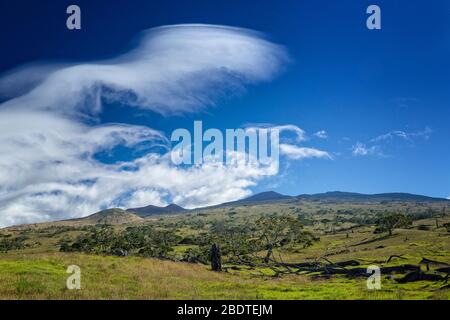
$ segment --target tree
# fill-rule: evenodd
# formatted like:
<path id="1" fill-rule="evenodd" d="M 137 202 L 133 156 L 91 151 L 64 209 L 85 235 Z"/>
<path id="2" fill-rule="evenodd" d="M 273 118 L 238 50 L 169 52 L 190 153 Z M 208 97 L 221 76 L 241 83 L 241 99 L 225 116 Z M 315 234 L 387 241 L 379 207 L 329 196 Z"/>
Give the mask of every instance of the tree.
<path id="1" fill-rule="evenodd" d="M 314 238 L 310 233 L 303 230 L 303 226 L 299 221 L 299 220 L 289 215 L 283 215 L 279 216 L 275 214 L 262 217 L 256 221 L 255 226 L 256 230 L 253 238 L 260 248 L 264 249 L 266 251 L 264 259 L 265 263 L 269 262 L 269 260 L 273 255 L 273 250 L 291 244 L 303 244 L 305 247 L 311 245 Z"/>
<path id="2" fill-rule="evenodd" d="M 0 240 L 0 252 L 2 252 L 6 253 L 11 250 L 17 250 L 25 248 L 26 245 L 25 245 L 24 241 L 28 238 L 24 236 L 18 236 L 20 237 L 12 238 L 5 238 Z"/>
<path id="3" fill-rule="evenodd" d="M 377 229 L 380 231 L 389 233 L 389 235 L 392 235 L 393 230 L 397 228 L 405 228 L 411 225 L 412 223 L 411 219 L 407 216 L 403 214 L 398 213 L 396 214 L 390 214 L 386 215 L 377 221 Z"/>
<path id="4" fill-rule="evenodd" d="M 448 223 L 443 224 L 443 227 L 445 227 L 448 233 L 449 231 L 450 233 L 450 222 Z"/>
<path id="5" fill-rule="evenodd" d="M 222 255 L 227 257 L 230 262 L 241 264 L 254 264 L 258 261 L 262 261 L 266 264 L 276 260 L 273 255 L 274 249 L 296 244 L 303 244 L 305 247 L 310 245 L 315 239 L 312 234 L 304 230 L 300 221 L 295 216 L 271 214 L 273 215 L 264 216 L 256 220 L 250 220 L 240 224 L 236 224 L 229 221 L 223 221 L 217 222 L 210 228 L 210 243 L 215 243 L 220 244 Z"/>
<path id="6" fill-rule="evenodd" d="M 228 221 L 220 221 L 213 224 L 208 235 L 207 235 L 209 243 L 215 243 L 220 244 L 221 252 L 224 256 L 228 256 L 232 259 L 237 259 L 239 260 L 245 258 L 249 253 L 254 251 L 256 249 L 251 247 L 251 243 L 249 241 L 252 237 L 251 223 L 235 224 Z"/>
<path id="7" fill-rule="evenodd" d="M 155 228 L 151 226 L 145 226 L 129 227 L 125 230 L 121 232 L 114 231 L 111 227 L 105 226 L 96 228 L 88 233 L 80 235 L 70 246 L 67 244 L 61 244 L 61 250 L 66 251 L 81 251 L 81 252 L 123 255 L 133 254 L 148 257 L 165 258 L 169 258 L 174 246 L 182 239 L 176 234 L 175 230 L 164 229 L 160 228 Z"/>

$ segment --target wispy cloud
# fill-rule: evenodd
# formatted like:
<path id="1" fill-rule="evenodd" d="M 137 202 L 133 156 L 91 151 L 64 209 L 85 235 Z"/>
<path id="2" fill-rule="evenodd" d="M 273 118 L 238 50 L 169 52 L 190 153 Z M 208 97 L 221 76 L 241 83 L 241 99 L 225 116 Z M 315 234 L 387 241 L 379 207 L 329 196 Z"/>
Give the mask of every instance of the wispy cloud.
<path id="1" fill-rule="evenodd" d="M 379 146 L 370 146 L 370 147 L 360 142 L 357 142 L 352 148 L 352 154 L 355 156 L 361 156 L 378 155 L 382 155 Z"/>
<path id="2" fill-rule="evenodd" d="M 280 137 L 280 155 L 286 157 L 291 160 L 301 160 L 311 158 L 334 159 L 329 152 L 313 148 L 300 146 L 299 144 L 309 139 L 308 138 L 307 134 L 304 130 L 297 126 L 292 124 L 282 125 L 278 125 L 270 124 L 265 123 L 265 124 L 246 124 L 246 130 L 256 130 L 261 128 L 274 129 L 279 131 Z M 283 136 L 289 133 L 293 133 L 294 138 L 287 138 Z"/>
<path id="3" fill-rule="evenodd" d="M 380 135 L 372 139 L 367 143 L 357 142 L 352 148 L 352 154 L 355 156 L 370 156 L 368 155 L 385 156 L 383 149 L 386 143 L 391 143 L 396 140 L 410 142 L 408 143 L 413 143 L 420 139 L 423 140 L 429 140 L 431 135 L 433 132 L 429 127 L 425 127 L 423 130 L 412 132 L 408 132 L 400 130 L 394 130 Z"/>
<path id="4" fill-rule="evenodd" d="M 284 133 L 292 133 L 294 137 L 289 140 L 293 140 L 296 142 L 302 142 L 308 139 L 305 131 L 299 127 L 295 125 L 292 124 L 278 125 L 267 123 L 248 123 L 243 126 L 248 130 L 255 130 L 263 128 L 270 129 L 278 130 L 280 134 L 281 137 L 285 139 L 290 139 L 281 135 Z"/>
<path id="5" fill-rule="evenodd" d="M 413 132 L 407 132 L 399 130 L 395 130 L 381 135 L 371 140 L 373 142 L 378 142 L 383 141 L 392 140 L 396 138 L 412 142 L 417 139 L 421 139 L 428 140 L 433 132 L 429 127 L 425 127 L 424 129 L 419 131 Z"/>
<path id="6" fill-rule="evenodd" d="M 284 144 L 280 144 L 280 154 L 286 156 L 291 159 L 295 160 L 299 160 L 307 158 L 313 158 L 332 159 L 332 157 L 328 152 L 317 149 L 304 147 L 300 147 L 295 145 Z"/>
<path id="7" fill-rule="evenodd" d="M 315 133 L 314 134 L 315 137 L 322 139 L 327 139 L 328 137 L 328 135 L 326 131 L 325 130 L 321 130 Z"/>

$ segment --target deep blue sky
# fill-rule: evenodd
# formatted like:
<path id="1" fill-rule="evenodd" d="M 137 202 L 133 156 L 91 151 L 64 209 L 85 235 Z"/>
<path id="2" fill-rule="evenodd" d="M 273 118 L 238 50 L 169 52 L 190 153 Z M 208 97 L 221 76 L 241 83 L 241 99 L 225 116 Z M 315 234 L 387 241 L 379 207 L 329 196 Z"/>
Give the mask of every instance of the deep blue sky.
<path id="1" fill-rule="evenodd" d="M 168 133 L 179 127 L 191 128 L 193 120 L 204 120 L 204 127 L 235 128 L 247 123 L 296 124 L 310 134 L 326 129 L 329 139 L 312 139 L 304 144 L 335 153 L 334 160 L 311 159 L 290 164 L 282 178 L 275 178 L 258 186 L 255 191 L 270 189 L 289 194 L 310 193 L 338 190 L 371 193 L 398 191 L 445 197 L 450 196 L 450 149 L 448 141 L 450 134 L 450 1 L 356 1 L 352 0 L 330 1 L 249 1 L 196 0 L 184 1 L 102 1 L 21 1 L 3 0 L 0 4 L 0 38 L 1 48 L 0 73 L 31 61 L 83 61 L 109 58 L 129 50 L 133 39 L 142 30 L 161 25 L 188 23 L 222 24 L 259 30 L 289 50 L 293 63 L 272 82 L 249 88 L 244 95 L 218 103 L 217 107 L 207 113 L 166 118 L 152 113 L 137 116 L 117 106 L 107 107 L 102 117 L 103 122 L 115 121 L 144 124 Z M 353 156 L 352 147 L 359 141 L 369 148 L 375 144 L 369 140 L 396 129 L 412 134 L 411 142 L 398 138 L 378 143 L 377 151 L 365 156 Z M 66 6 L 77 3 L 82 9 L 82 31 L 70 31 L 65 28 Z M 370 31 L 365 27 L 366 9 L 369 4 L 378 4 L 382 11 L 382 30 Z M 426 127 L 432 130 L 428 140 L 413 134 L 422 132 Z"/>

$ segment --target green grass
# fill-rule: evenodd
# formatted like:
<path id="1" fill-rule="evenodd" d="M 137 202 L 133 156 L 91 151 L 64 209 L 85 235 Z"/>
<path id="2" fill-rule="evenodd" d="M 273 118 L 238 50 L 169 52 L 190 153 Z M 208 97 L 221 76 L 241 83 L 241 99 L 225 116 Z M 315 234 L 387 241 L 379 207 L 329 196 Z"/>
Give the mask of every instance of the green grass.
<path id="1" fill-rule="evenodd" d="M 209 266 L 134 257 L 117 257 L 58 252 L 58 241 L 67 237 L 73 239 L 86 231 L 79 229 L 59 232 L 59 226 L 46 225 L 0 230 L 0 234 L 27 234 L 27 248 L 0 254 L 0 299 L 446 299 L 450 299 L 450 290 L 440 290 L 444 284 L 423 281 L 401 284 L 386 276 L 382 276 L 382 290 L 368 290 L 365 278 L 350 279 L 342 276 L 334 276 L 328 279 L 302 274 L 274 278 L 271 269 L 257 269 L 217 273 L 210 271 Z M 306 262 L 325 256 L 332 261 L 359 260 L 364 267 L 373 264 L 384 266 L 390 255 L 401 255 L 406 259 L 394 259 L 387 265 L 412 264 L 417 265 L 423 257 L 450 263 L 450 237 L 444 229 L 434 227 L 434 218 L 416 221 L 413 228 L 405 230 L 396 229 L 394 235 L 364 244 L 359 243 L 382 236 L 373 234 L 373 227 L 359 227 L 352 232 L 348 231 L 339 232 L 339 228 L 346 228 L 356 225 L 349 222 L 335 223 L 338 233 L 327 233 L 329 225 L 319 222 L 325 218 L 332 220 L 340 216 L 334 213 L 338 210 L 353 210 L 363 216 L 372 210 L 385 211 L 386 205 L 372 205 L 368 206 L 354 205 L 319 204 L 306 202 L 302 205 L 268 205 L 214 209 L 206 215 L 172 216 L 160 220 L 154 219 L 142 223 L 175 225 L 180 235 L 195 235 L 206 230 L 213 221 L 230 218 L 229 211 L 233 212 L 231 220 L 242 224 L 246 219 L 273 212 L 294 213 L 301 207 L 301 211 L 316 223 L 306 227 L 320 236 L 320 240 L 308 248 L 296 247 L 278 252 L 286 262 Z M 81 269 L 81 290 L 67 290 L 66 285 L 67 275 L 66 270 L 69 265 L 78 265 Z M 179 245 L 174 247 L 174 254 L 179 257 L 192 245 Z M 430 225 L 429 230 L 419 230 L 415 227 L 421 224 Z M 341 213 L 340 217 L 353 217 Z M 426 210 L 418 206 L 414 210 Z M 396 210 L 400 205 L 391 206 Z M 126 225 L 115 226 L 122 229 Z M 393 275 L 398 278 L 404 275 Z M 450 218 L 446 217 L 441 223 Z"/>
<path id="2" fill-rule="evenodd" d="M 275 279 L 266 277 L 245 275 L 236 275 L 210 272 L 206 266 L 149 259 L 106 257 L 77 254 L 47 254 L 28 257 L 20 256 L 3 258 L 0 262 L 0 298 L 5 299 L 450 299 L 449 291 L 440 291 L 438 286 L 423 282 L 399 285 L 385 278 L 382 283 L 382 290 L 373 291 L 366 289 L 366 279 L 350 279 L 339 277 L 328 280 L 315 280 L 307 276 L 289 276 Z M 78 264 L 82 271 L 81 282 L 82 290 L 69 290 L 64 287 L 68 275 L 65 271 L 69 264 Z"/>
<path id="3" fill-rule="evenodd" d="M 367 290 L 365 278 L 351 279 L 339 276 L 328 279 L 316 279 L 310 275 L 285 276 L 278 278 L 270 277 L 270 270 L 251 270 L 226 273 L 216 273 L 209 270 L 208 266 L 133 257 L 124 258 L 73 253 L 59 253 L 50 247 L 26 252 L 22 250 L 0 255 L 0 299 L 7 299 L 450 299 L 450 290 L 440 290 L 442 284 L 421 281 L 407 284 L 398 284 L 393 280 L 383 276 L 382 290 Z M 376 263 L 383 265 L 390 254 L 404 253 L 405 260 L 394 259 L 389 265 L 408 263 L 417 264 L 423 255 L 431 259 L 450 262 L 448 236 L 440 242 L 432 241 L 434 236 L 430 231 L 400 230 L 391 238 L 382 241 L 386 246 L 381 249 L 374 249 L 379 243 L 354 247 L 351 252 L 328 256 L 332 261 L 340 261 L 351 258 L 358 259 L 365 265 Z M 295 261 L 304 261 L 310 256 L 319 256 L 329 251 L 328 247 L 336 243 L 345 246 L 372 235 L 361 232 L 348 239 L 343 234 L 323 236 L 320 242 L 309 248 L 300 250 L 296 253 L 284 252 L 285 259 Z M 78 265 L 82 271 L 82 290 L 66 290 L 67 267 L 73 264 Z M 412 239 L 409 243 L 402 240 L 405 234 Z M 419 245 L 411 247 L 411 242 Z"/>

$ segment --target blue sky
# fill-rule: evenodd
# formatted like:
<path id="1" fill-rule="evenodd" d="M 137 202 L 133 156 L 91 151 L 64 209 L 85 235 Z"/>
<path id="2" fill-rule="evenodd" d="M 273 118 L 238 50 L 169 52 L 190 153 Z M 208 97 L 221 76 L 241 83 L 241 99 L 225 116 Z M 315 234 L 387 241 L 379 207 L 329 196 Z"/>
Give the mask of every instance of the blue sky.
<path id="1" fill-rule="evenodd" d="M 111 59 L 134 48 L 140 31 L 164 25 L 195 23 L 232 26 L 260 31 L 272 42 L 284 46 L 292 61 L 283 65 L 281 72 L 270 80 L 247 86 L 243 92 L 217 99 L 214 107 L 205 110 L 167 116 L 154 111 L 129 108 L 120 103 L 104 101 L 104 107 L 98 117 L 97 124 L 124 123 L 149 127 L 169 135 L 176 127 L 192 128 L 194 120 L 203 120 L 204 127 L 237 128 L 249 123 L 293 124 L 305 130 L 309 139 L 301 145 L 328 151 L 334 159 L 305 159 L 301 161 L 289 161 L 283 164 L 279 175 L 261 180 L 248 188 L 253 192 L 273 190 L 290 195 L 338 190 L 368 193 L 391 192 L 407 192 L 442 197 L 450 196 L 450 149 L 447 144 L 450 133 L 450 61 L 450 5 L 448 1 L 433 1 L 432 5 L 424 1 L 194 1 L 96 1 L 3 1 L 0 5 L 0 42 L 2 46 L 0 69 L 2 73 L 31 62 L 85 62 Z M 82 30 L 70 31 L 65 28 L 65 8 L 70 4 L 79 4 L 82 12 Z M 371 4 L 380 5 L 382 15 L 382 30 L 366 29 L 366 7 Z M 111 151 L 96 154 L 97 160 L 108 163 L 130 159 L 130 152 L 118 147 Z M 326 131 L 326 138 L 313 135 L 320 131 Z"/>

